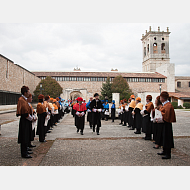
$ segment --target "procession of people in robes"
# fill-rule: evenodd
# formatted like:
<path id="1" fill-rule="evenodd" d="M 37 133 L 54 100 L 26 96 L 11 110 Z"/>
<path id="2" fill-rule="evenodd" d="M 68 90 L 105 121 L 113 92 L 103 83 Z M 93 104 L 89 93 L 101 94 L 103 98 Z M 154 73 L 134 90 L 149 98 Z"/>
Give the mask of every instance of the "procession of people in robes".
<path id="1" fill-rule="evenodd" d="M 118 116 L 121 121 L 119 125 L 125 126 L 132 130 L 136 129 L 135 134 L 140 134 L 143 132 L 145 135 L 144 140 L 152 140 L 156 145 L 152 148 L 158 149 L 163 147 L 163 151 L 157 155 L 163 155 L 163 159 L 171 159 L 171 148 L 174 148 L 172 123 L 176 122 L 176 118 L 173 106 L 169 101 L 169 96 L 168 92 L 164 91 L 155 99 L 155 108 L 150 94 L 146 96 L 146 105 L 142 105 L 140 96 L 136 98 L 132 94 L 128 100 L 124 99 L 120 101 L 120 106 L 116 110 L 115 99 L 113 100 L 109 109 L 109 104 L 108 99 L 102 100 L 99 99 L 99 94 L 95 92 L 94 97 L 91 97 L 87 103 L 82 97 L 79 97 L 73 101 L 61 99 L 61 97 L 53 98 L 47 95 L 45 97 L 41 93 L 38 97 L 38 102 L 36 112 L 32 106 L 32 95 L 28 87 L 24 85 L 21 89 L 22 96 L 19 98 L 17 108 L 17 116 L 20 116 L 19 130 L 18 137 L 18 142 L 21 146 L 21 156 L 24 158 L 32 158 L 32 148 L 36 146 L 31 144 L 34 139 L 35 135 L 39 135 L 39 142 L 46 142 L 45 138 L 48 132 L 49 134 L 57 124 L 63 118 L 65 113 L 69 113 L 71 108 L 71 113 L 74 118 L 74 122 L 78 132 L 84 136 L 85 120 L 86 117 L 89 124 L 90 129 L 98 135 L 100 135 L 101 121 L 102 120 L 108 121 L 110 114 L 112 122 L 114 122 L 116 117 L 116 111 L 117 110 Z"/>
<path id="2" fill-rule="evenodd" d="M 45 96 L 41 94 L 38 97 L 38 102 L 36 112 L 33 108 L 31 104 L 32 102 L 32 95 L 29 88 L 30 87 L 24 86 L 21 89 L 21 96 L 18 100 L 16 116 L 20 116 L 19 128 L 18 135 L 18 142 L 20 145 L 21 153 L 21 157 L 26 158 L 32 158 L 31 154 L 33 153 L 31 148 L 36 147 L 36 145 L 32 145 L 31 142 L 34 141 L 34 138 L 37 134 L 39 137 L 39 141 L 43 143 L 44 142 L 46 142 L 45 138 L 47 134 L 51 132 L 56 124 L 60 122 L 60 118 L 61 120 L 64 115 L 66 109 L 66 113 L 68 113 L 68 110 L 67 112 L 69 106 L 67 102 L 65 104 L 65 100 L 60 97 L 54 98 L 50 98 L 50 96 Z"/>

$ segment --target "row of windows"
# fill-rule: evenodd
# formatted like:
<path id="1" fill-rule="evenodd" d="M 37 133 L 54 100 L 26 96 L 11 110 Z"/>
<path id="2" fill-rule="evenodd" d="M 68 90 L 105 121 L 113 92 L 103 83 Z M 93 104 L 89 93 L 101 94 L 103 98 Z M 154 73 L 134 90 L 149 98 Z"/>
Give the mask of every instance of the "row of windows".
<path id="1" fill-rule="evenodd" d="M 181 82 L 177 82 L 177 87 L 180 88 L 182 87 Z M 190 81 L 189 83 L 189 88 L 190 86 Z"/>
<path id="2" fill-rule="evenodd" d="M 13 105 L 18 103 L 18 100 L 21 95 L 19 94 L 8 93 L 4 92 L 0 92 L 0 105 Z"/>
<path id="3" fill-rule="evenodd" d="M 100 81 L 102 82 L 107 80 L 107 78 L 103 77 L 51 77 L 57 81 Z M 161 78 L 128 78 L 124 77 L 124 79 L 128 82 L 158 82 L 165 83 L 165 79 Z M 110 78 L 110 81 L 113 81 L 114 78 Z M 42 80 L 46 78 L 47 77 L 41 77 Z"/>

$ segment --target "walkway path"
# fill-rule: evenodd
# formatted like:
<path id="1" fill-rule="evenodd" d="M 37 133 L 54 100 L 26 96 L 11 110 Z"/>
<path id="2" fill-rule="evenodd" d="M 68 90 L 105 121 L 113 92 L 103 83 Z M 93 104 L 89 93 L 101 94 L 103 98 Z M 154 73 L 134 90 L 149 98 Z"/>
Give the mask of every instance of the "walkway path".
<path id="1" fill-rule="evenodd" d="M 176 111 L 177 119 L 177 123 L 173 125 L 175 147 L 172 151 L 172 160 L 162 160 L 160 156 L 156 153 L 161 151 L 161 149 L 157 150 L 153 149 L 154 144 L 150 141 L 146 141 L 141 138 L 145 135 L 143 134 L 137 135 L 131 130 L 124 126 L 119 125 L 120 120 L 115 120 L 115 122 L 111 124 L 111 120 L 107 121 L 102 121 L 102 125 L 99 136 L 90 129 L 87 122 L 85 126 L 84 135 L 77 134 L 74 124 L 74 118 L 69 114 L 64 117 L 59 124 L 55 127 L 51 133 L 47 134 L 46 143 L 40 143 L 37 136 L 33 144 L 37 145 L 37 147 L 32 149 L 34 153 L 32 159 L 24 159 L 20 157 L 20 148 L 17 143 L 18 127 L 19 119 L 14 117 L 15 121 L 2 125 L 0 140 L 0 152 L 4 154 L 0 154 L 0 165 L 31 165 L 74 166 L 78 166 L 82 165 L 91 166 L 118 166 L 143 165 L 147 166 L 152 165 L 160 165 L 175 166 L 179 165 L 184 166 L 190 165 L 190 116 L 190 112 L 178 111 Z M 11 116 L 9 120 L 12 120 Z"/>

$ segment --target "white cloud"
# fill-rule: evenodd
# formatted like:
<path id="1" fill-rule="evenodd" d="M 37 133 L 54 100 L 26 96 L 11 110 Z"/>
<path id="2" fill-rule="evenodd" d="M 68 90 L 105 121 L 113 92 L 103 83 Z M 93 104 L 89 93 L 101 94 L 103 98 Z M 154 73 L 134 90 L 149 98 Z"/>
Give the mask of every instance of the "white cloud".
<path id="1" fill-rule="evenodd" d="M 105 24 L 71 24 L 67 23 L 63 24 L 45 24 L 0 24 L 0 53 L 29 70 L 34 71 L 53 71 L 72 71 L 74 67 L 79 66 L 82 70 L 99 71 L 110 71 L 111 68 L 116 68 L 120 71 L 132 72 L 141 71 L 142 65 L 142 49 L 141 40 L 142 34 L 152 26 L 152 30 L 156 30 L 159 25 L 165 32 L 168 25 L 171 31 L 170 38 L 170 53 L 171 63 L 175 63 L 177 68 L 181 65 L 187 69 L 182 70 L 176 68 L 176 75 L 187 75 L 187 72 L 189 63 L 190 24 L 160 23 L 153 24 L 149 23 L 142 24 L 134 23 L 119 23 L 113 24 L 109 23 Z"/>

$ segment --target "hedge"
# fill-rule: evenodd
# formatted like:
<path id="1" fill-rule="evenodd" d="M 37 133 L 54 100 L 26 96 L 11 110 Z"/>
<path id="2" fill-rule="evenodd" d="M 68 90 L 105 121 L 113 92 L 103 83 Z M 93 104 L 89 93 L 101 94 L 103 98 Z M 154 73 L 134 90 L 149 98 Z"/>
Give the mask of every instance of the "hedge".
<path id="1" fill-rule="evenodd" d="M 185 109 L 190 109 L 190 103 L 189 102 L 185 102 L 184 104 L 183 102 L 183 107 L 187 108 Z"/>

